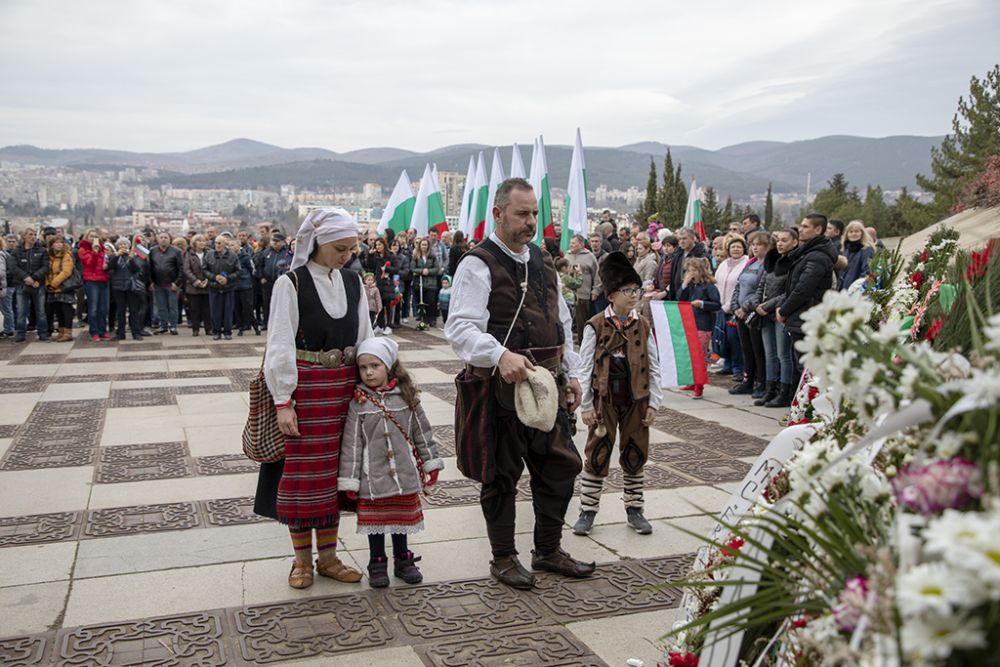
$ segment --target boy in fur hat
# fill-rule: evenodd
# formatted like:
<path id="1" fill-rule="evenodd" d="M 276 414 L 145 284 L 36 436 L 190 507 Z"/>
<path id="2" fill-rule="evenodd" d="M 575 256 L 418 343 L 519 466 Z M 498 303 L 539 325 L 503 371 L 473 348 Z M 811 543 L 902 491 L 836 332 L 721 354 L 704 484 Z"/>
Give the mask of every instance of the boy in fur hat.
<path id="1" fill-rule="evenodd" d="M 619 436 L 619 459 L 623 474 L 624 496 L 628 525 L 641 534 L 650 534 L 653 529 L 643 515 L 643 468 L 648 456 L 649 428 L 662 401 L 658 356 L 649 321 L 636 311 L 640 299 L 642 279 L 622 252 L 608 254 L 598 271 L 610 305 L 588 321 L 582 333 L 580 378 L 582 391 L 582 421 L 589 428 L 581 480 L 581 514 L 572 531 L 578 535 L 589 535 L 598 509 L 604 479 L 608 474 L 617 431 Z"/>

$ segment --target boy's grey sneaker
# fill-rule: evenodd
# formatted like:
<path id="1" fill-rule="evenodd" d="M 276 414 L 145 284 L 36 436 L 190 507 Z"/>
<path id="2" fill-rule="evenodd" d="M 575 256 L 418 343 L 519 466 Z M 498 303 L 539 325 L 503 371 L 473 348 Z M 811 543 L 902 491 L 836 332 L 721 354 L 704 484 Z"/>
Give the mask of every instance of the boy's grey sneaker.
<path id="1" fill-rule="evenodd" d="M 641 509 L 639 508 L 627 508 L 627 524 L 638 533 L 643 535 L 652 533 L 652 526 L 645 518 Z"/>
<path id="2" fill-rule="evenodd" d="M 586 510 L 581 512 L 579 517 L 572 529 L 573 533 L 577 535 L 584 536 L 589 535 L 593 527 L 594 520 L 596 516 L 596 511 L 588 511 Z"/>

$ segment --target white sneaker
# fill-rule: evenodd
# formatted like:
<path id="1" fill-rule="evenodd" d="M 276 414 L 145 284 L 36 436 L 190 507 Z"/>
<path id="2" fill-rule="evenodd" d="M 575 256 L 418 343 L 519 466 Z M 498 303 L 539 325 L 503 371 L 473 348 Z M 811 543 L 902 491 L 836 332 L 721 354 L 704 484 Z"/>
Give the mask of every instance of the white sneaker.
<path id="1" fill-rule="evenodd" d="M 403 317 L 401 321 L 403 325 L 404 324 L 408 324 L 409 320 L 409 318 L 407 317 Z"/>
<path id="2" fill-rule="evenodd" d="M 387 336 L 392 334 L 393 333 L 391 328 L 387 327 L 385 327 L 382 331 L 383 334 Z"/>

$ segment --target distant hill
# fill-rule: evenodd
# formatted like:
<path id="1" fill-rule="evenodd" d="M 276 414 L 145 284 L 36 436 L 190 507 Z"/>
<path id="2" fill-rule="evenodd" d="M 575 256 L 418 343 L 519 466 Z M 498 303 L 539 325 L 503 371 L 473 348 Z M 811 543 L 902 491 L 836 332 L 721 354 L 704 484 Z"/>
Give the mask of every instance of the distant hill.
<path id="1" fill-rule="evenodd" d="M 439 169 L 465 173 L 470 156 L 484 150 L 489 170 L 493 147 L 479 144 L 459 144 L 421 153 L 390 147 L 367 148 L 339 154 L 322 148 L 286 148 L 243 138 L 195 150 L 170 153 L 142 153 L 96 149 L 52 150 L 23 145 L 0 148 L 0 160 L 54 166 L 77 167 L 96 164 L 155 168 L 176 173 L 164 174 L 161 180 L 182 187 L 274 187 L 280 184 L 356 188 L 369 181 L 391 188 L 403 167 L 416 180 L 427 162 L 435 162 Z M 686 180 L 694 176 L 702 186 L 713 185 L 723 199 L 728 194 L 739 200 L 765 192 L 770 182 L 776 192 L 804 192 L 808 173 L 812 174 L 812 191 L 819 190 L 834 173 L 843 172 L 851 184 L 862 190 L 869 184 L 880 184 L 886 190 L 915 185 L 915 173 L 930 171 L 930 149 L 940 144 L 942 137 L 896 136 L 876 139 L 850 136 L 831 136 L 793 142 L 756 141 L 738 144 L 713 151 L 685 145 L 670 146 L 675 165 L 680 163 Z M 643 142 L 615 148 L 587 147 L 586 152 L 588 184 L 592 189 L 602 183 L 612 188 L 645 187 L 651 155 L 655 160 L 659 177 L 667 145 L 659 142 Z M 545 148 L 553 187 L 563 187 L 567 180 L 571 153 L 570 146 L 550 145 Z M 531 144 L 520 144 L 521 158 L 530 167 Z M 505 170 L 509 170 L 511 146 L 500 147 Z"/>

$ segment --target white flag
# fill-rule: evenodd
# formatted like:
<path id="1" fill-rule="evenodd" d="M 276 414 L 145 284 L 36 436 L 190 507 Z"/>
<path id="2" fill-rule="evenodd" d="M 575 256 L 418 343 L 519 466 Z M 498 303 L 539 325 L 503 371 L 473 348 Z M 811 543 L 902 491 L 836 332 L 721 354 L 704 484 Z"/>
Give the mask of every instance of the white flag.
<path id="1" fill-rule="evenodd" d="M 512 147 L 512 155 L 510 175 L 511 178 L 526 178 L 527 176 L 521 157 L 518 144 L 514 143 Z"/>
<path id="2" fill-rule="evenodd" d="M 457 229 L 467 236 L 469 233 L 468 224 L 472 202 L 472 198 L 475 188 L 475 180 L 476 170 L 474 157 L 470 156 L 469 165 L 464 185 L 458 224 Z"/>
<path id="3" fill-rule="evenodd" d="M 484 234 L 484 238 L 488 238 L 495 228 L 495 220 L 493 214 L 496 193 L 504 179 L 503 167 L 500 156 L 499 149 L 494 149 L 493 159 L 487 197 Z"/>
<path id="4" fill-rule="evenodd" d="M 377 229 L 378 234 L 383 235 L 387 228 L 391 228 L 397 234 L 409 228 L 416 200 L 413 194 L 411 184 L 407 172 L 403 170 L 385 207 Z"/>
<path id="5" fill-rule="evenodd" d="M 578 127 L 572 157 L 564 211 L 561 246 L 564 251 L 569 248 L 569 240 L 573 234 L 580 234 L 586 236 L 588 227 L 586 193 L 586 168 L 580 131 Z"/>

